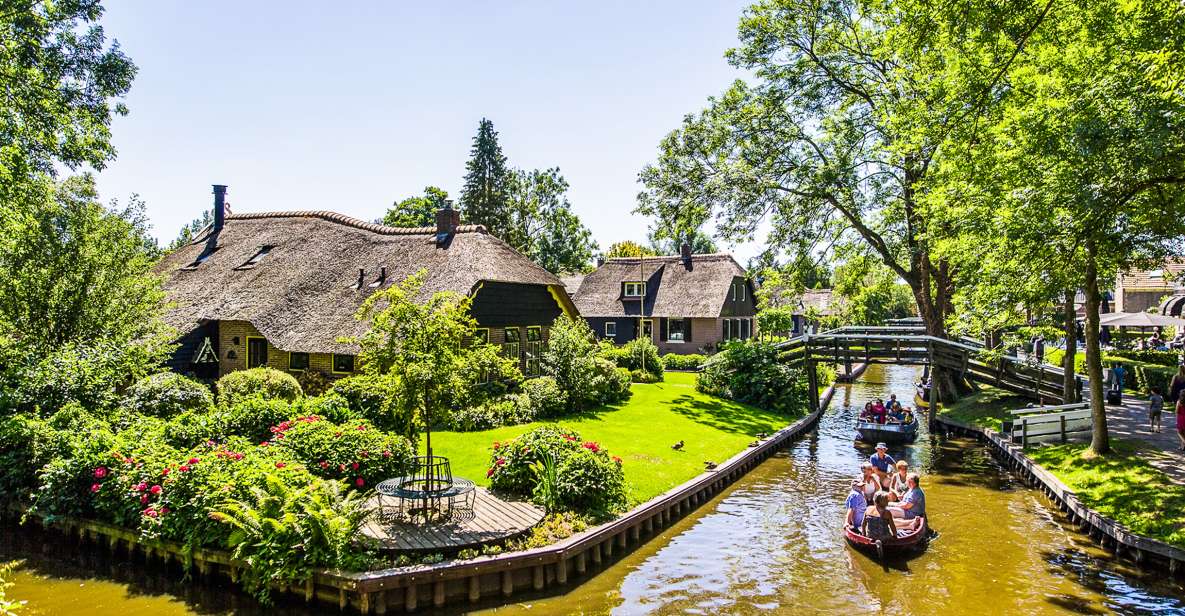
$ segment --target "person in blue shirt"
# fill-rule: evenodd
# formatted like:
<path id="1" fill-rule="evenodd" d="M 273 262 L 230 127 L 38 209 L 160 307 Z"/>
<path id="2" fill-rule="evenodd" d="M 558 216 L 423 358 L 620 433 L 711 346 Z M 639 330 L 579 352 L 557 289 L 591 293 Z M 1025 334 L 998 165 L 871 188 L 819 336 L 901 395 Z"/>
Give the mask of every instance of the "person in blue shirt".
<path id="1" fill-rule="evenodd" d="M 896 517 L 906 520 L 909 524 L 902 526 L 907 529 L 915 528 L 920 519 L 926 516 L 925 494 L 920 487 L 920 476 L 916 473 L 909 473 L 907 481 L 909 488 L 896 505 L 889 510 Z"/>
<path id="2" fill-rule="evenodd" d="M 887 445 L 882 442 L 876 444 L 876 452 L 870 457 L 869 461 L 877 470 L 879 477 L 882 481 L 887 480 L 889 474 L 896 463 L 896 460 L 887 454 Z"/>
<path id="3" fill-rule="evenodd" d="M 860 481 L 852 481 L 851 488 L 845 503 L 847 511 L 845 519 L 845 525 L 849 526 L 859 531 L 862 527 L 865 511 L 867 504 L 863 492 L 863 487 Z"/>

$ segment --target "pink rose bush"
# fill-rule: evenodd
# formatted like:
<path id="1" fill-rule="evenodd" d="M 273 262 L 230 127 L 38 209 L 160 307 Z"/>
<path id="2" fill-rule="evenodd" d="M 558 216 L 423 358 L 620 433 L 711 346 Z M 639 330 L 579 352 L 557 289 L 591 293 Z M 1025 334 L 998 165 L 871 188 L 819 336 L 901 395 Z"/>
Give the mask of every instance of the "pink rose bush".
<path id="1" fill-rule="evenodd" d="M 531 466 L 543 461 L 543 451 L 551 455 L 556 465 L 556 488 L 557 504 L 563 509 L 595 515 L 608 515 L 623 508 L 627 501 L 621 459 L 611 455 L 597 442 L 583 440 L 576 432 L 553 426 L 542 426 L 509 441 L 492 444 L 490 464 L 486 475 L 493 489 L 520 496 L 533 496 L 541 477 Z"/>

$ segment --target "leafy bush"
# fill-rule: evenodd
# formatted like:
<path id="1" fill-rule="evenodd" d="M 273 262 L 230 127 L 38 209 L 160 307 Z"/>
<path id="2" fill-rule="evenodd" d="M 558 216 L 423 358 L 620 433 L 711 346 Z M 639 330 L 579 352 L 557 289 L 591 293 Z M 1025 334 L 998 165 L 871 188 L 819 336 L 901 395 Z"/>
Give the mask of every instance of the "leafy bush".
<path id="1" fill-rule="evenodd" d="M 598 396 L 594 390 L 594 384 L 590 377 L 598 372 L 598 361 L 615 368 L 613 363 L 597 357 L 597 346 L 594 341 L 594 336 L 586 321 L 578 317 L 573 319 L 563 314 L 555 320 L 550 331 L 548 344 L 542 359 L 542 367 L 545 374 L 554 378 L 559 388 L 567 394 L 568 411 L 579 411 L 590 403 L 596 403 Z"/>
<path id="2" fill-rule="evenodd" d="M 517 360 L 505 357 L 496 345 L 479 345 L 467 355 L 462 372 L 468 380 L 466 390 L 457 392 L 456 396 L 448 402 L 455 408 L 478 405 L 516 390 L 524 379 Z"/>
<path id="3" fill-rule="evenodd" d="M 609 404 L 622 401 L 628 397 L 630 392 L 629 388 L 632 378 L 630 372 L 624 368 L 617 368 L 610 362 L 599 358 L 594 361 L 592 370 L 588 377 L 588 389 L 587 400 L 594 404 Z"/>
<path id="4" fill-rule="evenodd" d="M 527 380 L 522 385 L 522 395 L 526 398 L 525 403 L 530 406 L 529 415 L 542 418 L 556 417 L 564 413 L 568 406 L 567 395 L 560 387 L 555 378 L 548 376 L 544 376 Z"/>
<path id="5" fill-rule="evenodd" d="M 346 399 L 338 393 L 333 391 L 329 391 L 320 395 L 301 398 L 294 406 L 294 416 L 301 416 L 316 415 L 336 423 L 343 423 L 363 418 L 352 409 Z"/>
<path id="6" fill-rule="evenodd" d="M 118 405 L 127 387 L 150 372 L 163 359 L 162 350 L 153 345 L 121 344 L 110 342 L 96 342 L 87 344 L 71 344 L 46 352 L 17 349 L 8 342 L 0 346 L 0 365 L 4 366 L 0 386 L 0 410 L 7 412 L 36 412 L 47 416 L 72 401 L 94 411 L 110 410 Z"/>
<path id="7" fill-rule="evenodd" d="M 707 356 L 700 354 L 678 354 L 670 353 L 661 357 L 665 368 L 669 370 L 696 371 L 707 360 Z"/>
<path id="8" fill-rule="evenodd" d="M 537 415 L 529 397 L 522 394 L 512 394 L 477 405 L 456 410 L 451 413 L 444 425 L 449 429 L 460 431 L 479 431 L 498 427 L 528 423 L 535 420 Z"/>
<path id="9" fill-rule="evenodd" d="M 333 380 L 330 375 L 322 370 L 316 369 L 310 367 L 296 374 L 296 378 L 304 394 L 308 396 L 318 396 L 329 390 L 333 384 Z"/>
<path id="10" fill-rule="evenodd" d="M 1166 396 L 1170 393 L 1172 379 L 1177 373 L 1177 368 L 1172 367 L 1149 365 L 1134 365 L 1133 370 L 1135 377 L 1135 384 L 1138 391 L 1145 394 L 1150 393 L 1150 388 L 1154 386 L 1159 387 L 1162 394 Z M 1132 382 L 1130 378 L 1125 378 L 1125 388 L 1130 387 Z M 1170 400 L 1170 404 L 1175 403 Z"/>
<path id="11" fill-rule="evenodd" d="M 620 459 L 611 456 L 595 442 L 583 442 L 578 433 L 556 426 L 541 426 L 507 442 L 495 442 L 491 451 L 491 463 L 487 473 L 492 489 L 518 495 L 535 497 L 541 478 L 539 468 L 543 467 L 545 458 L 551 455 L 555 466 L 555 505 L 563 509 L 602 515 L 620 509 L 626 502 L 623 473 Z"/>
<path id="12" fill-rule="evenodd" d="M 294 413 L 293 405 L 288 401 L 281 399 L 268 399 L 255 397 L 245 399 L 228 408 L 217 413 L 215 426 L 221 431 L 221 436 L 241 436 L 256 444 L 271 437 L 271 427 L 293 417 Z"/>
<path id="13" fill-rule="evenodd" d="M 266 367 L 260 367 L 231 372 L 220 378 L 217 383 L 218 397 L 219 404 L 224 407 L 230 407 L 242 401 L 254 398 L 261 398 L 269 400 L 282 400 L 291 402 L 301 397 L 302 391 L 299 382 L 290 374 Z"/>
<path id="14" fill-rule="evenodd" d="M 0 424 L 0 492 L 10 499 L 24 501 L 28 499 L 37 485 L 38 471 L 51 461 L 67 454 L 71 449 L 70 439 L 71 431 L 56 430 L 49 422 L 24 414 L 5 418 Z"/>
<path id="15" fill-rule="evenodd" d="M 214 401 L 212 393 L 206 386 L 199 382 L 176 373 L 163 372 L 151 375 L 135 383 L 128 391 L 124 399 L 124 406 L 142 414 L 168 418 L 187 411 L 207 412 L 213 409 Z"/>
<path id="16" fill-rule="evenodd" d="M 393 403 L 397 390 L 393 381 L 396 377 L 388 375 L 359 374 L 336 382 L 331 390 L 344 398 L 355 415 L 368 420 L 382 430 L 399 434 L 414 440 L 418 433 L 418 427 L 412 416 L 399 410 L 401 406 Z"/>
<path id="17" fill-rule="evenodd" d="M 646 384 L 659 382 L 663 379 L 661 377 L 650 372 L 642 370 L 634 370 L 630 372 L 632 383 L 642 383 Z"/>
<path id="18" fill-rule="evenodd" d="M 1181 363 L 1181 354 L 1176 351 L 1142 350 L 1113 350 L 1106 353 L 1107 358 L 1112 359 L 1127 359 L 1148 364 L 1153 364 L 1161 366 L 1178 367 Z"/>
<path id="19" fill-rule="evenodd" d="M 413 448 L 407 439 L 401 436 L 383 433 L 366 420 L 356 420 L 347 424 L 337 424 L 314 415 L 281 422 L 272 428 L 273 437 L 268 445 L 278 450 L 288 459 L 302 463 L 314 474 L 326 478 L 343 480 L 353 489 L 365 489 L 383 480 L 404 475 L 411 469 Z"/>
<path id="20" fill-rule="evenodd" d="M 621 353 L 616 363 L 617 367 L 626 368 L 630 370 L 642 370 L 654 374 L 661 380 L 664 370 L 664 365 L 658 354 L 658 349 L 649 338 L 637 338 L 626 343 L 621 349 Z"/>
<path id="21" fill-rule="evenodd" d="M 792 369 L 779 361 L 778 350 L 771 344 L 750 340 L 725 343 L 723 351 L 713 358 L 697 376 L 697 389 L 704 393 L 723 397 L 793 416 L 807 413 L 810 398 L 805 378 L 801 370 Z"/>

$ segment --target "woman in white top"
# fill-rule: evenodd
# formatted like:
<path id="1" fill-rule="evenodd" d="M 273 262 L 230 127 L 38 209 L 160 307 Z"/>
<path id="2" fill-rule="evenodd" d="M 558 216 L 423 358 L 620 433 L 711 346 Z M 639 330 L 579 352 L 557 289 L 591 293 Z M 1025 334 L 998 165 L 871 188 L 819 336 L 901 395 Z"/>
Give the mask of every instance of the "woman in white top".
<path id="1" fill-rule="evenodd" d="M 890 476 L 889 483 L 889 492 L 891 501 L 899 501 L 909 489 L 907 480 L 908 474 L 908 466 L 907 462 L 903 460 L 896 461 L 895 472 Z"/>
<path id="2" fill-rule="evenodd" d="M 863 488 L 864 495 L 867 502 L 871 503 L 877 491 L 883 490 L 883 488 L 878 475 L 874 472 L 874 468 L 871 463 L 865 462 L 861 466 L 863 476 L 860 481 Z"/>

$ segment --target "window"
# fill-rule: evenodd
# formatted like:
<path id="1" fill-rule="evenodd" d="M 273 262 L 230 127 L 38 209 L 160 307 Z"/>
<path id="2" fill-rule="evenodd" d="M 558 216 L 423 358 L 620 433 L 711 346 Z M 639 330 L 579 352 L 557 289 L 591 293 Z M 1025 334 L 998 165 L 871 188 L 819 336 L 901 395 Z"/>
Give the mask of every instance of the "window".
<path id="1" fill-rule="evenodd" d="M 750 319 L 739 319 L 740 331 L 740 337 L 743 339 L 749 339 L 752 335 L 751 329 L 752 323 Z"/>
<path id="2" fill-rule="evenodd" d="M 743 280 L 737 284 L 739 291 L 739 301 L 745 301 L 746 297 L 746 284 Z"/>
<path id="3" fill-rule="evenodd" d="M 672 319 L 667 320 L 668 326 L 668 334 L 667 338 L 669 342 L 683 342 L 685 339 L 685 319 Z"/>
<path id="4" fill-rule="evenodd" d="M 722 327 L 722 340 L 730 340 L 730 319 L 721 319 Z"/>
<path id="5" fill-rule="evenodd" d="M 266 339 L 259 337 L 246 337 L 247 351 L 247 368 L 254 368 L 268 365 L 268 345 Z"/>
<path id="6" fill-rule="evenodd" d="M 520 358 L 520 344 L 521 336 L 519 328 L 505 328 L 505 334 L 504 341 L 502 345 L 502 352 L 505 357 L 511 359 L 518 361 Z"/>
<path id="7" fill-rule="evenodd" d="M 249 269 L 253 268 L 266 256 L 267 256 L 274 247 L 270 245 L 264 245 L 247 261 L 235 269 Z"/>
<path id="8" fill-rule="evenodd" d="M 645 286 L 643 282 L 625 282 L 623 294 L 626 297 L 640 297 L 644 296 Z"/>
<path id="9" fill-rule="evenodd" d="M 535 326 L 533 327 L 528 327 L 526 331 L 526 345 L 525 376 L 530 377 L 539 376 L 541 373 L 541 358 L 543 350 L 543 343 L 541 333 L 541 327 Z"/>
<path id="10" fill-rule="evenodd" d="M 215 246 L 204 250 L 193 262 L 180 269 L 193 270 L 208 260 L 220 247 Z"/>
<path id="11" fill-rule="evenodd" d="M 604 337 L 616 337 L 617 333 L 616 326 L 616 322 L 606 322 L 604 326 Z"/>
<path id="12" fill-rule="evenodd" d="M 746 285 L 744 281 L 733 283 L 732 290 L 732 297 L 733 301 L 744 301 L 746 297 Z"/>
<path id="13" fill-rule="evenodd" d="M 309 366 L 309 354 L 301 352 L 293 352 L 289 354 L 289 370 L 296 371 L 300 371 L 307 370 Z"/>
<path id="14" fill-rule="evenodd" d="M 475 330 L 474 340 L 476 344 L 480 345 L 489 344 L 489 328 L 479 328 Z"/>
<path id="15" fill-rule="evenodd" d="M 355 357 L 351 355 L 347 355 L 333 354 L 332 371 L 335 373 L 350 373 L 354 372 L 355 366 Z"/>

